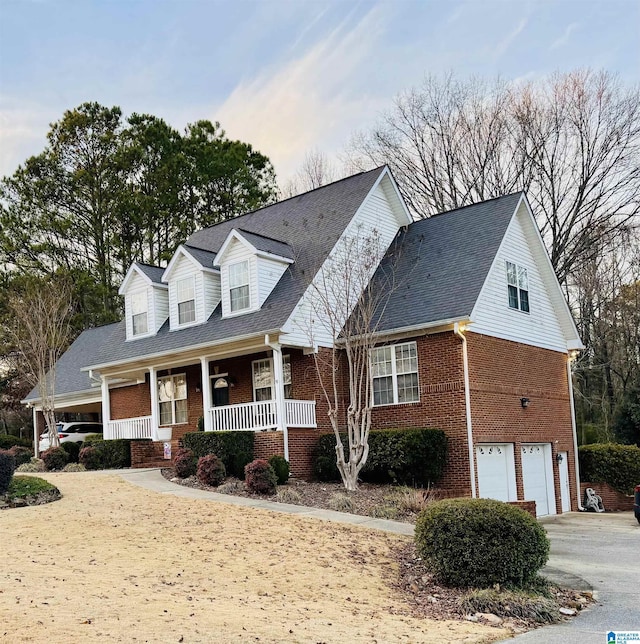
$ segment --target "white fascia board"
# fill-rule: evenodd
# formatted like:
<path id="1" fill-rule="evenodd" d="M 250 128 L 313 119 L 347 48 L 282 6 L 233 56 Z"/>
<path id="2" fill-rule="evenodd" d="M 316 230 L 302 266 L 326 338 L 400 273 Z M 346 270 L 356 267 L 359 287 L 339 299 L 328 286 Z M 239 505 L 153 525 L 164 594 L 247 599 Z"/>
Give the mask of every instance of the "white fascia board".
<path id="1" fill-rule="evenodd" d="M 237 240 L 246 247 L 252 253 L 258 253 L 257 249 L 247 240 L 242 235 L 239 231 L 234 228 L 228 234 L 225 240 L 216 255 L 214 266 L 220 266 L 227 251 L 232 241 Z"/>
<path id="2" fill-rule="evenodd" d="M 461 316 L 459 317 L 449 318 L 430 322 L 417 324 L 403 327 L 375 332 L 373 336 L 377 338 L 382 338 L 387 337 L 391 338 L 398 335 L 408 336 L 413 333 L 418 334 L 427 334 L 432 333 L 436 330 L 446 330 L 450 327 L 453 328 L 454 324 L 472 324 L 471 320 L 469 316 Z"/>
<path id="3" fill-rule="evenodd" d="M 414 222 L 414 220 L 405 203 L 398 186 L 389 168 L 385 164 L 384 171 L 376 185 L 381 181 L 384 176 L 388 177 L 391 185 L 406 219 L 406 226 Z"/>
<path id="4" fill-rule="evenodd" d="M 132 358 L 95 365 L 91 365 L 81 368 L 80 371 L 86 372 L 92 370 L 98 371 L 118 366 L 131 364 L 141 360 L 149 360 L 160 359 L 164 357 L 174 355 L 181 351 L 188 352 L 202 350 L 209 348 L 219 347 L 223 345 L 255 338 L 264 339 L 264 334 L 278 334 L 282 332 L 280 328 L 273 329 L 221 339 L 216 341 L 210 341 L 184 347 L 177 349 L 172 349 L 145 355 L 140 355 Z"/>
<path id="5" fill-rule="evenodd" d="M 101 391 L 94 389 L 80 391 L 67 394 L 62 394 L 54 397 L 54 407 L 63 406 L 73 404 L 91 404 L 97 402 L 101 402 Z M 21 404 L 27 405 L 31 407 L 35 407 L 41 404 L 41 398 L 33 398 L 21 400 Z"/>
<path id="6" fill-rule="evenodd" d="M 256 255 L 264 258 L 283 263 L 291 264 L 295 263 L 293 259 L 274 254 L 264 251 L 256 250 Z"/>
<path id="7" fill-rule="evenodd" d="M 118 291 L 118 295 L 125 295 L 128 285 L 133 276 L 134 273 L 136 273 L 143 278 L 143 279 L 149 286 L 154 284 L 150 278 L 138 267 L 136 262 L 133 262 L 129 268 Z"/>

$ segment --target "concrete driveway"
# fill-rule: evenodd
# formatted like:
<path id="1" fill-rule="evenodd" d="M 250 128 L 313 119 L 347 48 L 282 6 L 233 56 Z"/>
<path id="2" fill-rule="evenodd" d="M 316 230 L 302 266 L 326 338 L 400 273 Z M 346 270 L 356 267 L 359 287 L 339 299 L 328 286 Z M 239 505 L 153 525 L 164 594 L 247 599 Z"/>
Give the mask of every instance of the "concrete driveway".
<path id="1" fill-rule="evenodd" d="M 640 631 L 640 526 L 631 512 L 598 514 L 592 513 L 569 513 L 542 520 L 551 541 L 551 555 L 545 574 L 552 579 L 574 587 L 583 588 L 591 587 L 595 590 L 598 602 L 570 622 L 539 629 L 509 640 L 520 643 L 561 644 L 571 643 L 588 644 L 605 644 L 607 631 Z"/>

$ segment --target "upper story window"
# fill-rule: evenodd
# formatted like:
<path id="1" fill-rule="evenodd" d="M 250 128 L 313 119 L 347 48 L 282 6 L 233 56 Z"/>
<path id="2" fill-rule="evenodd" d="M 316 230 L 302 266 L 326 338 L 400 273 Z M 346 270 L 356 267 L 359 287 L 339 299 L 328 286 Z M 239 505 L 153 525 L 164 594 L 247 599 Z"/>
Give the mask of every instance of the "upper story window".
<path id="1" fill-rule="evenodd" d="M 145 334 L 148 332 L 148 303 L 147 290 L 134 293 L 130 296 L 130 301 L 132 325 L 132 332 L 134 336 Z"/>
<path id="2" fill-rule="evenodd" d="M 159 423 L 161 426 L 188 422 L 187 391 L 186 373 L 174 375 L 158 378 L 157 384 L 158 388 L 159 412 Z"/>
<path id="3" fill-rule="evenodd" d="M 510 308 L 529 313 L 529 294 L 527 269 L 514 263 L 507 261 L 506 267 L 508 290 L 508 303 Z"/>
<path id="4" fill-rule="evenodd" d="M 249 269 L 249 262 L 246 260 L 229 266 L 230 309 L 233 314 L 233 312 L 241 311 L 250 307 Z"/>
<path id="5" fill-rule="evenodd" d="M 416 341 L 371 349 L 370 360 L 373 396 L 373 405 L 377 406 L 415 402 L 419 400 L 417 349 Z"/>
<path id="6" fill-rule="evenodd" d="M 254 401 L 258 401 L 271 400 L 275 399 L 273 387 L 273 366 L 272 357 L 252 362 L 253 370 Z M 292 394 L 291 375 L 291 364 L 289 355 L 283 355 L 283 371 L 284 391 L 285 399 L 290 399 Z"/>
<path id="7" fill-rule="evenodd" d="M 176 281 L 176 291 L 178 307 L 178 325 L 194 322 L 196 318 L 195 299 L 195 286 L 193 277 L 181 279 Z"/>

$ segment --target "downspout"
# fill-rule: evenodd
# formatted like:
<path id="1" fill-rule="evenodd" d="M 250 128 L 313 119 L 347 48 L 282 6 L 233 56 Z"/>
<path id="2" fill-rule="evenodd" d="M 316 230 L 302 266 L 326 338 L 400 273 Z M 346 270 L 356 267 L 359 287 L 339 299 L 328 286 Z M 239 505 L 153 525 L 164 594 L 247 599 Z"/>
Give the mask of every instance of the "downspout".
<path id="1" fill-rule="evenodd" d="M 274 382 L 275 398 L 278 421 L 278 429 L 282 429 L 283 434 L 284 458 L 289 462 L 288 428 L 287 424 L 284 394 L 284 380 L 282 362 L 282 351 L 280 343 L 271 341 L 269 334 L 265 334 L 265 344 L 272 349 L 273 355 Z"/>
<path id="2" fill-rule="evenodd" d="M 580 511 L 584 511 L 581 501 L 579 463 L 577 437 L 577 430 L 575 416 L 575 410 L 571 364 L 573 359 L 570 353 L 567 360 L 567 372 L 570 406 L 571 419 L 573 434 L 574 461 L 576 484 L 577 506 Z"/>
<path id="3" fill-rule="evenodd" d="M 473 439 L 471 411 L 468 361 L 467 344 L 467 340 L 460 325 L 457 321 L 453 328 L 454 334 L 461 338 L 462 343 L 463 365 L 465 396 L 466 420 L 468 448 L 472 497 L 477 499 L 475 463 L 474 458 Z"/>

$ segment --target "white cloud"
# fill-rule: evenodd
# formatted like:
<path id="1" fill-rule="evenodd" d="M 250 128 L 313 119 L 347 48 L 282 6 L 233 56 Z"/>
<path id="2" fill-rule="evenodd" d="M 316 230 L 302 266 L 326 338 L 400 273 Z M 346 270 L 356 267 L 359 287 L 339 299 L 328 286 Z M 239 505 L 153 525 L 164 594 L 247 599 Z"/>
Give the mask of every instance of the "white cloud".
<path id="1" fill-rule="evenodd" d="M 580 24 L 576 22 L 571 22 L 567 27 L 564 32 L 562 36 L 553 42 L 549 48 L 549 51 L 552 51 L 561 47 L 565 45 L 569 40 L 572 34 Z"/>
<path id="2" fill-rule="evenodd" d="M 288 61 L 278 68 L 265 71 L 250 81 L 240 83 L 213 115 L 212 120 L 219 120 L 229 136 L 247 141 L 270 158 L 276 167 L 281 182 L 292 176 L 308 150 L 317 147 L 328 153 L 334 152 L 345 143 L 351 131 L 361 125 L 363 119 L 369 120 L 382 103 L 375 96 L 376 83 L 370 72 L 375 66 L 377 40 L 384 31 L 384 21 L 381 9 L 373 8 L 354 26 L 348 24 L 348 19 L 323 40 L 314 44 L 300 57 Z"/>
<path id="3" fill-rule="evenodd" d="M 528 18 L 523 18 L 515 28 L 502 40 L 498 44 L 494 49 L 493 52 L 494 59 L 497 60 L 504 55 L 514 41 L 524 29 L 528 21 Z"/>

